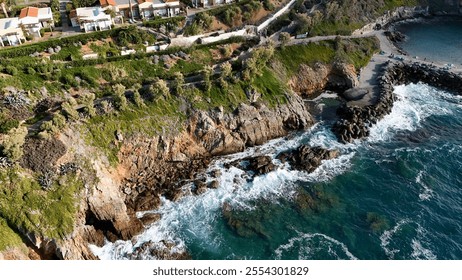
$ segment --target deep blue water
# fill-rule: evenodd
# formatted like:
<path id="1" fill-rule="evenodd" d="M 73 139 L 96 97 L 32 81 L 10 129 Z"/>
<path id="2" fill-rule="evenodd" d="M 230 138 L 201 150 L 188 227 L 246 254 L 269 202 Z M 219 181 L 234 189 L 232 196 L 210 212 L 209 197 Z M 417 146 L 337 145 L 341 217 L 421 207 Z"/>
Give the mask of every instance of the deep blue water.
<path id="1" fill-rule="evenodd" d="M 427 58 L 428 61 L 438 61 L 455 64 L 462 65 L 462 17 L 452 17 L 448 18 L 436 18 L 432 20 L 423 22 L 412 22 L 398 25 L 397 29 L 405 34 L 407 38 L 400 46 L 407 52 L 414 56 L 416 55 L 422 58 Z"/>
<path id="2" fill-rule="evenodd" d="M 102 258 L 127 258 L 132 250 L 146 242 L 166 240 L 177 245 L 172 250 L 187 251 L 195 259 L 462 259 L 462 98 L 422 84 L 395 87 L 399 99 L 394 105 L 392 113 L 372 128 L 370 138 L 347 145 L 339 144 L 330 130 L 331 120 L 322 118 L 311 130 L 283 139 L 276 139 L 263 146 L 249 149 L 242 153 L 217 159 L 208 170 L 221 169 L 220 188 L 208 191 L 200 196 L 187 196 L 176 203 L 165 201 L 161 209 L 162 219 L 133 241 L 109 243 L 102 248 L 91 248 Z M 260 154 L 275 156 L 281 151 L 296 147 L 303 143 L 339 150 L 341 155 L 337 159 L 326 161 L 312 174 L 295 171 L 275 160 L 278 170 L 248 182 L 244 171 L 234 167 L 224 168 L 224 163 L 251 155 Z M 332 99 L 322 99 L 318 102 L 325 105 L 325 113 L 336 101 Z M 146 253 L 144 259 L 153 257 Z M 435 37 L 432 30 L 429 36 Z"/>

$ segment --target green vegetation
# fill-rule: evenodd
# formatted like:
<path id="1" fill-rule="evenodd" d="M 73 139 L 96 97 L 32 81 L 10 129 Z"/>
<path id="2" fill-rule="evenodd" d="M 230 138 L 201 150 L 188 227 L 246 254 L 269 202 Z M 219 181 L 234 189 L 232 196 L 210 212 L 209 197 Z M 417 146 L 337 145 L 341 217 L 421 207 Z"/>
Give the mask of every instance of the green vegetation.
<path id="1" fill-rule="evenodd" d="M 9 227 L 7 221 L 1 217 L 0 218 L 0 251 L 3 251 L 9 248 L 21 245 L 22 244 L 22 240 L 20 236 L 12 229 Z"/>
<path id="2" fill-rule="evenodd" d="M 50 190 L 44 191 L 34 179 L 25 177 L 19 174 L 21 170 L 14 168 L 9 170 L 0 170 L 0 191 L 2 195 L 0 197 L 0 223 L 3 218 L 9 225 L 15 225 L 14 231 L 21 229 L 51 238 L 62 238 L 72 232 L 74 224 L 74 218 L 77 208 L 78 196 L 83 184 L 80 180 L 73 175 L 63 175 L 59 180 L 54 182 Z M 0 235 L 0 244 L 5 243 L 10 243 L 12 238 L 17 241 L 10 231 L 7 239 Z M 2 225 L 0 224 L 0 230 L 2 230 Z"/>
<path id="3" fill-rule="evenodd" d="M 112 164 L 118 162 L 117 155 L 119 147 L 114 142 L 114 134 L 117 130 L 121 131 L 127 136 L 142 134 L 148 136 L 159 135 L 163 129 L 181 130 L 181 123 L 185 118 L 185 114 L 178 110 L 180 102 L 177 97 L 161 97 L 155 102 L 147 102 L 145 106 L 141 108 L 133 104 L 129 104 L 125 110 L 116 114 L 110 114 L 98 116 L 91 118 L 85 125 L 81 127 L 88 140 L 91 145 L 101 148 Z M 178 122 L 176 127 L 171 126 L 174 122 Z"/>
<path id="4" fill-rule="evenodd" d="M 181 16 L 177 16 L 177 17 L 164 18 L 160 17 L 155 18 L 151 20 L 145 21 L 143 21 L 143 26 L 151 28 L 159 28 L 163 26 L 168 26 L 169 28 L 176 27 L 180 27 L 183 22 L 185 21 L 185 17 Z"/>
<path id="5" fill-rule="evenodd" d="M 22 157 L 23 153 L 22 147 L 25 142 L 25 138 L 27 134 L 27 128 L 23 127 L 18 127 L 10 130 L 3 140 L 1 144 L 2 148 L 2 154 L 4 155 L 13 161 L 17 161 Z"/>
<path id="6" fill-rule="evenodd" d="M 50 48 L 55 48 L 59 45 L 61 48 L 74 46 L 94 41 L 103 40 L 109 38 L 118 43 L 120 47 L 139 44 L 142 44 L 146 41 L 151 43 L 155 41 L 154 37 L 150 33 L 141 30 L 133 26 L 123 27 L 110 30 L 82 34 L 75 36 L 53 39 L 32 44 L 28 44 L 11 48 L 0 49 L 0 57 L 5 58 L 11 58 L 28 56 L 37 52 L 47 51 Z"/>
<path id="7" fill-rule="evenodd" d="M 213 21 L 216 20 L 232 28 L 252 23 L 252 19 L 257 13 L 263 9 L 267 11 L 273 11 L 275 8 L 273 4 L 268 0 L 262 2 L 257 0 L 243 0 L 232 4 L 197 13 L 191 25 L 187 26 L 184 30 L 184 35 L 196 35 L 200 33 L 211 31 Z"/>
<path id="8" fill-rule="evenodd" d="M 415 0 L 384 0 L 384 3 L 383 10 L 390 10 L 398 7 L 405 6 L 409 7 L 414 6 L 416 6 L 422 4 L 423 1 Z"/>
<path id="9" fill-rule="evenodd" d="M 324 42 L 305 44 L 307 45 L 291 45 L 277 51 L 275 55 L 278 60 L 284 65 L 289 75 L 296 73 L 300 64 L 314 65 L 314 63 L 319 62 L 326 64 L 332 62 L 335 56 L 334 44 L 333 41 L 324 41 Z"/>
<path id="10" fill-rule="evenodd" d="M 377 38 L 373 37 L 367 38 L 361 38 L 345 40 L 338 40 L 336 47 L 336 59 L 348 63 L 353 64 L 357 70 L 367 65 L 371 58 L 373 54 L 380 51 L 380 45 Z"/>
<path id="11" fill-rule="evenodd" d="M 347 0 L 325 1 L 320 2 L 313 0 L 299 0 L 296 4 L 293 10 L 286 16 L 275 22 L 270 28 L 273 33 L 283 27 L 288 23 L 292 21 L 296 21 L 296 28 L 293 34 L 308 34 L 309 36 L 326 35 L 349 35 L 355 30 L 374 20 L 386 11 L 402 6 L 410 6 L 425 5 L 429 1 L 423 0 L 366 0 L 351 1 Z"/>
<path id="12" fill-rule="evenodd" d="M 285 93 L 287 89 L 278 78 L 276 78 L 272 71 L 266 66 L 262 72 L 262 75 L 257 77 L 251 85 L 263 96 L 261 97 L 270 107 L 274 107 L 280 104 L 283 104 L 287 102 L 286 98 Z"/>
<path id="13" fill-rule="evenodd" d="M 379 41 L 374 37 L 368 38 L 342 39 L 331 40 L 303 45 L 293 45 L 284 47 L 276 52 L 276 58 L 284 65 L 286 70 L 289 75 L 296 73 L 300 64 L 304 64 L 312 66 L 316 63 L 319 62 L 326 64 L 332 63 L 335 61 L 343 62 L 353 64 L 357 70 L 366 65 L 369 61 L 373 54 L 379 51 Z"/>

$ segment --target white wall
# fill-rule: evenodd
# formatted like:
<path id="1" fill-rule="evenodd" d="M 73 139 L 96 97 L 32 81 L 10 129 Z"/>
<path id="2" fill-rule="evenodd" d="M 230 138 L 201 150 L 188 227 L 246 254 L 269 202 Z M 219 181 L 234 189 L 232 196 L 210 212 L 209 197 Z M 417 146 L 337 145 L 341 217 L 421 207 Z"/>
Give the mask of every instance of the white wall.
<path id="1" fill-rule="evenodd" d="M 267 27 L 270 23 L 276 19 L 288 10 L 292 4 L 296 2 L 296 0 L 291 0 L 287 5 L 277 12 L 270 18 L 265 21 L 257 27 L 257 30 L 258 32 Z"/>

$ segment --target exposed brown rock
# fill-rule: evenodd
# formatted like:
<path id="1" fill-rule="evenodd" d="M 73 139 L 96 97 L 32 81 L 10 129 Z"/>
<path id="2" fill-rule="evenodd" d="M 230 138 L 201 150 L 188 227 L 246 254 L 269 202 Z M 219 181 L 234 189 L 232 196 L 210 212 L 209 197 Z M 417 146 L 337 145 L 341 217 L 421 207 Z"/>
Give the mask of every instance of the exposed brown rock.
<path id="1" fill-rule="evenodd" d="M 355 87 L 359 84 L 356 71 L 354 66 L 350 64 L 340 63 L 335 63 L 332 65 L 326 65 L 321 63 L 317 63 L 311 67 L 304 64 L 300 65 L 296 75 L 289 80 L 289 85 L 291 89 L 300 94 L 308 97 L 319 92 L 327 89 L 338 90 L 344 90 Z"/>

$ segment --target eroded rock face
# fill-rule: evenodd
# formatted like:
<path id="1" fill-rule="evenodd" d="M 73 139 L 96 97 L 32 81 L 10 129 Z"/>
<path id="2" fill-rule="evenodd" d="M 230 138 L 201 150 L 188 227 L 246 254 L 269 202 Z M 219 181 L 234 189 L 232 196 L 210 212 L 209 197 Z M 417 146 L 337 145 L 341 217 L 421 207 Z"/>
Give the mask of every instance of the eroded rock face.
<path id="1" fill-rule="evenodd" d="M 121 189 L 124 193 L 125 205 L 135 211 L 140 211 L 158 208 L 160 201 L 159 196 L 164 196 L 168 199 L 175 200 L 184 195 L 181 186 L 193 179 L 198 172 L 205 170 L 212 156 L 223 155 L 242 151 L 245 147 L 263 144 L 269 140 L 287 135 L 291 131 L 308 128 L 314 123 L 300 97 L 289 95 L 287 104 L 281 105 L 275 108 L 269 108 L 262 103 L 242 104 L 232 113 L 226 113 L 220 108 L 208 113 L 201 111 L 193 113 L 190 118 L 185 131 L 179 135 L 168 137 L 159 136 L 148 139 L 144 138 L 133 138 L 124 142 L 119 155 L 121 162 L 128 174 L 127 178 L 122 184 Z M 215 188 L 216 184 L 208 186 L 199 182 L 194 182 L 195 188 L 191 191 L 195 194 L 201 194 L 208 188 Z"/>
<path id="2" fill-rule="evenodd" d="M 219 108 L 211 112 L 199 111 L 192 113 L 182 132 L 176 135 L 161 135 L 150 138 L 139 136 L 125 136 L 120 140 L 119 165 L 115 168 L 110 168 L 96 157 L 90 163 L 95 172 L 94 176 L 100 179 L 93 185 L 86 186 L 85 200 L 82 200 L 73 233 L 56 243 L 56 257 L 64 259 L 96 259 L 87 244 L 103 245 L 105 239 L 112 241 L 120 239 L 128 240 L 159 219 L 158 215 L 145 216 L 140 220 L 135 216 L 135 212 L 155 209 L 161 205 L 161 195 L 171 200 L 179 200 L 183 195 L 200 194 L 210 188 L 218 188 L 218 181 L 208 182 L 195 179 L 198 172 L 204 171 L 209 164 L 211 157 L 242 151 L 245 147 L 262 144 L 271 139 L 287 135 L 291 131 L 308 128 L 314 123 L 300 96 L 287 95 L 288 102 L 275 108 L 269 108 L 263 104 L 257 103 L 240 105 L 234 112 L 226 112 Z M 174 258 L 181 259 L 189 257 L 186 252 L 171 256 L 168 250 L 171 244 L 149 244 L 142 246 L 130 257 L 135 259 L 148 253 L 157 258 Z M 80 142 L 78 135 L 71 133 L 62 139 L 67 147 L 73 146 L 67 151 L 76 151 L 83 155 L 94 154 L 93 149 Z M 181 187 L 188 182 L 194 183 L 195 188 L 186 193 Z M 60 164 L 72 159 L 67 153 Z M 257 161 L 256 166 L 268 171 Z"/>
<path id="3" fill-rule="evenodd" d="M 321 63 L 317 63 L 312 67 L 303 64 L 301 65 L 296 75 L 289 80 L 289 85 L 291 89 L 303 96 L 308 97 L 316 93 L 327 89 L 332 90 L 338 90 L 343 91 L 352 87 L 356 87 L 359 83 L 354 65 L 342 63 L 335 63 L 332 65 L 326 65 Z"/>

